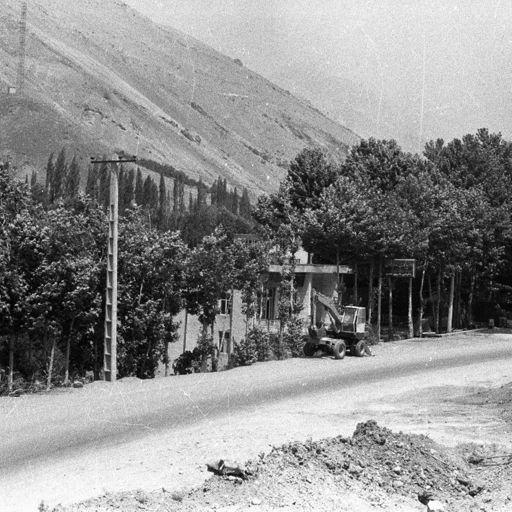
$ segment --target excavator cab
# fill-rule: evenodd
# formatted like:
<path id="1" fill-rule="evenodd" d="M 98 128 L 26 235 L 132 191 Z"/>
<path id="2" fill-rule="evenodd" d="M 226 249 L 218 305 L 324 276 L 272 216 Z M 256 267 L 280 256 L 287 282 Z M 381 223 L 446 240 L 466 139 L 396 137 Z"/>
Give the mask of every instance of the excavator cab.
<path id="1" fill-rule="evenodd" d="M 366 316 L 366 307 L 346 306 L 342 308 L 341 315 L 341 324 L 339 333 L 346 339 L 348 338 L 361 339 L 365 337 Z"/>

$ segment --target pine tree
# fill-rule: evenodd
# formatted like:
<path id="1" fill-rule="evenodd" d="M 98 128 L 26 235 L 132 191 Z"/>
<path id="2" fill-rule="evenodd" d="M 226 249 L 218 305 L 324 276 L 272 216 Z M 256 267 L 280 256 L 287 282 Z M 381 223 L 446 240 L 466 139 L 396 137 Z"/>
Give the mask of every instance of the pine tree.
<path id="1" fill-rule="evenodd" d="M 185 198 L 184 200 L 185 192 L 185 188 L 184 183 L 181 179 L 180 184 L 178 191 L 178 199 L 179 211 L 180 213 L 184 213 L 186 209 L 185 208 Z"/>
<path id="2" fill-rule="evenodd" d="M 177 176 L 174 180 L 173 187 L 173 199 L 172 197 L 173 214 L 174 214 L 178 213 L 179 209 L 179 179 Z"/>
<path id="3" fill-rule="evenodd" d="M 98 203 L 107 209 L 110 205 L 110 169 L 109 164 L 103 163 L 105 164 L 101 164 L 99 171 L 99 182 L 98 199 Z M 103 158 L 105 161 L 106 157 Z"/>
<path id="4" fill-rule="evenodd" d="M 86 184 L 85 192 L 90 198 L 98 200 L 98 176 L 97 169 L 96 165 L 90 165 L 88 169 L 87 179 Z"/>
<path id="5" fill-rule="evenodd" d="M 233 192 L 231 196 L 231 211 L 236 215 L 240 214 L 239 213 L 239 200 L 237 188 L 235 187 Z"/>
<path id="6" fill-rule="evenodd" d="M 53 174 L 52 187 L 52 192 L 50 196 L 50 201 L 53 202 L 63 196 L 65 192 L 65 187 L 67 172 L 65 149 L 63 148 L 60 152 L 57 159 L 54 170 Z"/>
<path id="7" fill-rule="evenodd" d="M 77 197 L 78 195 L 80 183 L 80 170 L 76 156 L 74 156 L 67 172 L 66 177 L 64 195 L 66 199 L 72 199 Z"/>
<path id="8" fill-rule="evenodd" d="M 128 172 L 126 178 L 124 189 L 125 203 L 127 207 L 131 207 L 132 203 L 134 200 L 134 191 L 135 171 L 132 167 Z"/>
<path id="9" fill-rule="evenodd" d="M 119 213 L 122 214 L 126 208 L 125 195 L 124 197 L 125 184 L 127 180 L 127 173 L 123 165 L 120 165 L 118 173 L 118 189 L 119 193 L 118 197 Z"/>
<path id="10" fill-rule="evenodd" d="M 165 180 L 163 173 L 161 171 L 160 176 L 159 190 L 158 211 L 158 224 L 161 229 L 165 229 L 166 220 L 167 204 L 167 197 L 168 197 L 166 189 Z"/>
<path id="11" fill-rule="evenodd" d="M 206 189 L 201 179 L 200 179 L 197 185 L 197 198 L 196 207 L 197 209 L 201 209 L 202 207 L 206 206 Z"/>
<path id="12" fill-rule="evenodd" d="M 139 167 L 137 170 L 136 178 L 135 191 L 135 201 L 139 207 L 144 205 L 144 186 L 142 174 L 142 173 Z"/>
<path id="13" fill-rule="evenodd" d="M 52 152 L 48 160 L 46 168 L 45 187 L 45 193 L 48 200 L 50 200 L 52 193 L 53 188 L 54 170 L 55 166 L 54 161 L 54 153 Z"/>
<path id="14" fill-rule="evenodd" d="M 30 189 L 33 191 L 37 184 L 37 171 L 33 170 L 31 174 L 30 185 Z"/>
<path id="15" fill-rule="evenodd" d="M 240 203 L 240 215 L 248 220 L 251 216 L 251 206 L 248 192 L 247 188 L 244 187 L 241 200 Z"/>
<path id="16" fill-rule="evenodd" d="M 166 199 L 167 197 L 165 179 L 163 173 L 160 173 L 159 192 L 159 209 L 163 210 L 165 207 Z"/>

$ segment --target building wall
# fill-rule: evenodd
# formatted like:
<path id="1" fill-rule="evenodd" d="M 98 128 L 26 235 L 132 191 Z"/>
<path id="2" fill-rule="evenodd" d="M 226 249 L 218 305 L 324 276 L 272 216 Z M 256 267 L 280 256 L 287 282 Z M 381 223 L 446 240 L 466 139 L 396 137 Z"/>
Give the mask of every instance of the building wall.
<path id="1" fill-rule="evenodd" d="M 185 338 L 185 310 L 182 310 L 175 318 L 175 322 L 179 322 L 177 341 L 169 345 L 169 356 L 171 363 L 185 350 L 192 350 L 196 347 L 198 339 L 202 331 L 202 326 L 197 316 L 188 314 L 186 334 L 186 341 Z M 239 342 L 245 337 L 246 327 L 246 318 L 242 311 L 242 299 L 240 291 L 235 290 L 233 298 L 233 313 L 232 317 L 233 335 L 234 342 Z M 231 314 L 218 314 L 215 321 L 213 333 L 215 343 L 219 344 L 221 339 L 222 332 L 229 335 L 231 318 Z M 227 350 L 227 343 L 224 343 L 223 351 Z"/>

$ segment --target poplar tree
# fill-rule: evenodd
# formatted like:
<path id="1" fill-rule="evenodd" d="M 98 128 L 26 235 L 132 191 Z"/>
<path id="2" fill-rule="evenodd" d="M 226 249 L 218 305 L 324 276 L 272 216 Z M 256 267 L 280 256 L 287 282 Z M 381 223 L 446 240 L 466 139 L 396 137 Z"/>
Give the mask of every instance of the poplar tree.
<path id="1" fill-rule="evenodd" d="M 54 161 L 54 153 L 52 152 L 48 160 L 46 168 L 45 187 L 45 193 L 48 200 L 50 200 L 52 194 L 54 170 L 55 166 Z"/>
<path id="2" fill-rule="evenodd" d="M 137 170 L 135 188 L 135 201 L 139 206 L 143 206 L 144 204 L 144 184 L 141 170 L 138 168 Z"/>
<path id="3" fill-rule="evenodd" d="M 67 172 L 65 149 L 63 148 L 60 152 L 57 159 L 53 173 L 52 186 L 52 191 L 50 197 L 50 201 L 53 202 L 63 196 L 65 192 L 65 187 Z"/>
<path id="4" fill-rule="evenodd" d="M 66 175 L 64 195 L 67 199 L 72 199 L 78 196 L 79 189 L 80 183 L 80 169 L 77 160 L 76 156 L 74 156 L 70 165 L 68 171 Z"/>

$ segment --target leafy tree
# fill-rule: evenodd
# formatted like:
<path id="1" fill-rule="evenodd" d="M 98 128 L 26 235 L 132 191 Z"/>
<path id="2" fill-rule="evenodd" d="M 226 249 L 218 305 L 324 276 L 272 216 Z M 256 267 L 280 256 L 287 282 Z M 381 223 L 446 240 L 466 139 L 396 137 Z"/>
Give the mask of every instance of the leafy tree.
<path id="1" fill-rule="evenodd" d="M 158 361 L 163 358 L 167 365 L 167 344 L 174 339 L 177 326 L 173 323 L 173 318 L 181 308 L 181 295 L 184 285 L 185 266 L 187 258 L 187 248 L 179 238 L 179 234 L 168 232 L 163 234 L 150 227 L 138 210 L 130 211 L 120 224 L 119 261 L 119 293 L 118 318 L 120 323 L 118 352 L 120 376 L 129 375 L 136 375 L 141 378 L 153 377 Z"/>

